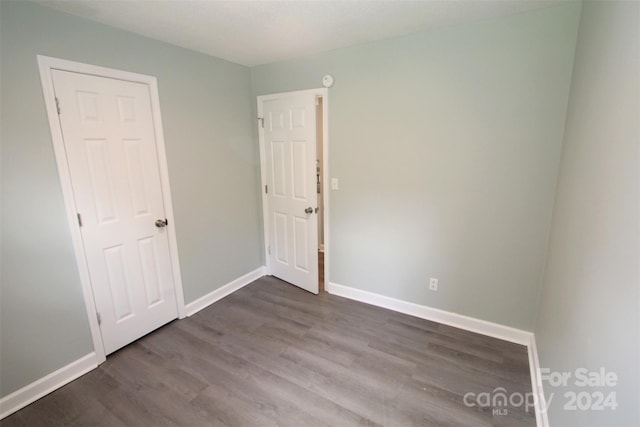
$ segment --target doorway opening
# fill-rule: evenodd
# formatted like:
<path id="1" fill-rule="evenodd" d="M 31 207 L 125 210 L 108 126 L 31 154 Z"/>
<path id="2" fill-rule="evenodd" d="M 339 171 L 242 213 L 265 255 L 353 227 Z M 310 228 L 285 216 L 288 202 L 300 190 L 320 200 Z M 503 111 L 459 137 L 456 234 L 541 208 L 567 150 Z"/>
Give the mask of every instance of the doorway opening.
<path id="1" fill-rule="evenodd" d="M 324 185 L 328 175 L 328 92 L 326 88 L 257 96 L 261 165 L 266 273 L 277 277 L 314 294 L 324 290 L 329 271 L 328 217 L 329 207 L 328 194 Z"/>
<path id="2" fill-rule="evenodd" d="M 324 130 L 323 121 L 324 123 L 323 105 L 324 101 L 322 96 L 316 97 L 316 145 L 317 163 L 316 173 L 317 181 L 318 203 L 318 269 L 319 291 L 325 291 L 324 255 L 324 190 L 324 179 L 323 175 L 324 163 Z"/>

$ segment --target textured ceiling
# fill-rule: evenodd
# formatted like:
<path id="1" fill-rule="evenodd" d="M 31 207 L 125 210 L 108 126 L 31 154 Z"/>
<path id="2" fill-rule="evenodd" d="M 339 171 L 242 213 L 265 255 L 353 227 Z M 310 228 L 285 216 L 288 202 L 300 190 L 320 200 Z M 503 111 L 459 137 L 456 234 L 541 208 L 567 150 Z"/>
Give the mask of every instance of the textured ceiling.
<path id="1" fill-rule="evenodd" d="M 35 0 L 40 4 L 115 27 L 248 66 L 263 64 L 372 41 L 401 36 L 434 28 L 474 21 L 557 5 L 561 0 L 513 0 L 379 1 L 329 1 L 325 0 L 307 1 L 267 1 L 139 0 Z"/>

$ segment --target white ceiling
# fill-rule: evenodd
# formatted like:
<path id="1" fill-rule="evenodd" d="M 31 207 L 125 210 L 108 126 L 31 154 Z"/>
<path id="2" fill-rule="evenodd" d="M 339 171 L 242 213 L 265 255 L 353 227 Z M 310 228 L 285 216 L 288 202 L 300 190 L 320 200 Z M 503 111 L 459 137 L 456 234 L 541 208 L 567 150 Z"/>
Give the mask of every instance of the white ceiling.
<path id="1" fill-rule="evenodd" d="M 392 1 L 388 0 L 332 1 L 326 0 L 304 1 L 273 1 L 160 0 L 35 0 L 40 4 L 115 27 L 248 66 L 263 64 L 372 41 L 401 36 L 434 28 L 475 21 L 557 5 L 563 0 L 452 0 Z"/>

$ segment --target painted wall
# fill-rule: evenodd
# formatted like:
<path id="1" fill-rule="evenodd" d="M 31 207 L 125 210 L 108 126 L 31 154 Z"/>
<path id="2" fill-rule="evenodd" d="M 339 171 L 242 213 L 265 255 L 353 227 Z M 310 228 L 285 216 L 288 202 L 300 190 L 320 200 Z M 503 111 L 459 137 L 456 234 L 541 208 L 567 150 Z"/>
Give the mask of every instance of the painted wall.
<path id="1" fill-rule="evenodd" d="M 554 394 L 549 415 L 552 426 L 640 426 L 640 91 L 640 4 L 636 2 L 585 2 L 581 19 L 557 192 L 539 318 L 535 329 L 541 366 L 556 371 L 571 373 L 567 387 L 552 387 L 548 382 L 544 383 L 546 395 Z M 619 406 L 615 411 L 567 411 L 562 408 L 569 402 L 564 392 L 599 392 L 615 392 Z M 575 386 L 575 370 L 581 368 L 599 372 L 600 367 L 617 374 L 619 383 L 614 387 L 591 388 Z"/>
<path id="2" fill-rule="evenodd" d="M 549 9 L 437 30 L 406 37 L 362 45 L 295 60 L 256 67 L 251 70 L 254 95 L 320 87 L 323 74 L 333 73 L 336 83 L 329 91 L 330 175 L 339 179 L 341 189 L 330 192 L 330 282 L 528 330 L 534 329 L 561 147 L 580 8 L 580 4 L 572 3 Z M 440 278 L 440 290 L 436 293 L 428 290 L 428 277 Z"/>
<path id="3" fill-rule="evenodd" d="M 254 124 L 251 108 L 250 76 L 248 68 L 67 15 L 29 2 L 3 1 L 1 5 L 1 190 L 1 221 L 2 255 L 0 325 L 0 395 L 4 396 L 92 351 L 84 304 L 69 233 L 44 105 L 36 58 L 39 54 L 157 76 L 158 80 L 185 298 L 189 302 L 263 265 L 260 241 L 260 225 L 258 156 L 251 130 Z"/>

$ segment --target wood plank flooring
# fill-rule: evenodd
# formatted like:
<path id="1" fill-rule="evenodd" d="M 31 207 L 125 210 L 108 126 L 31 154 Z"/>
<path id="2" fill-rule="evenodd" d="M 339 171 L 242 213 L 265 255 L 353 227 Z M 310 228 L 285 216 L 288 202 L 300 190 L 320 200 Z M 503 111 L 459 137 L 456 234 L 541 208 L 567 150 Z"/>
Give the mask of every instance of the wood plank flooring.
<path id="1" fill-rule="evenodd" d="M 189 318 L 173 322 L 113 354 L 95 370 L 1 421 L 0 426 L 328 426 L 535 426 L 535 413 L 522 407 L 506 407 L 507 415 L 494 413 L 489 405 L 469 407 L 462 402 L 466 392 L 489 393 L 502 386 L 509 394 L 531 392 L 527 352 L 525 347 L 323 293 L 315 296 L 272 277 L 264 277 Z"/>

